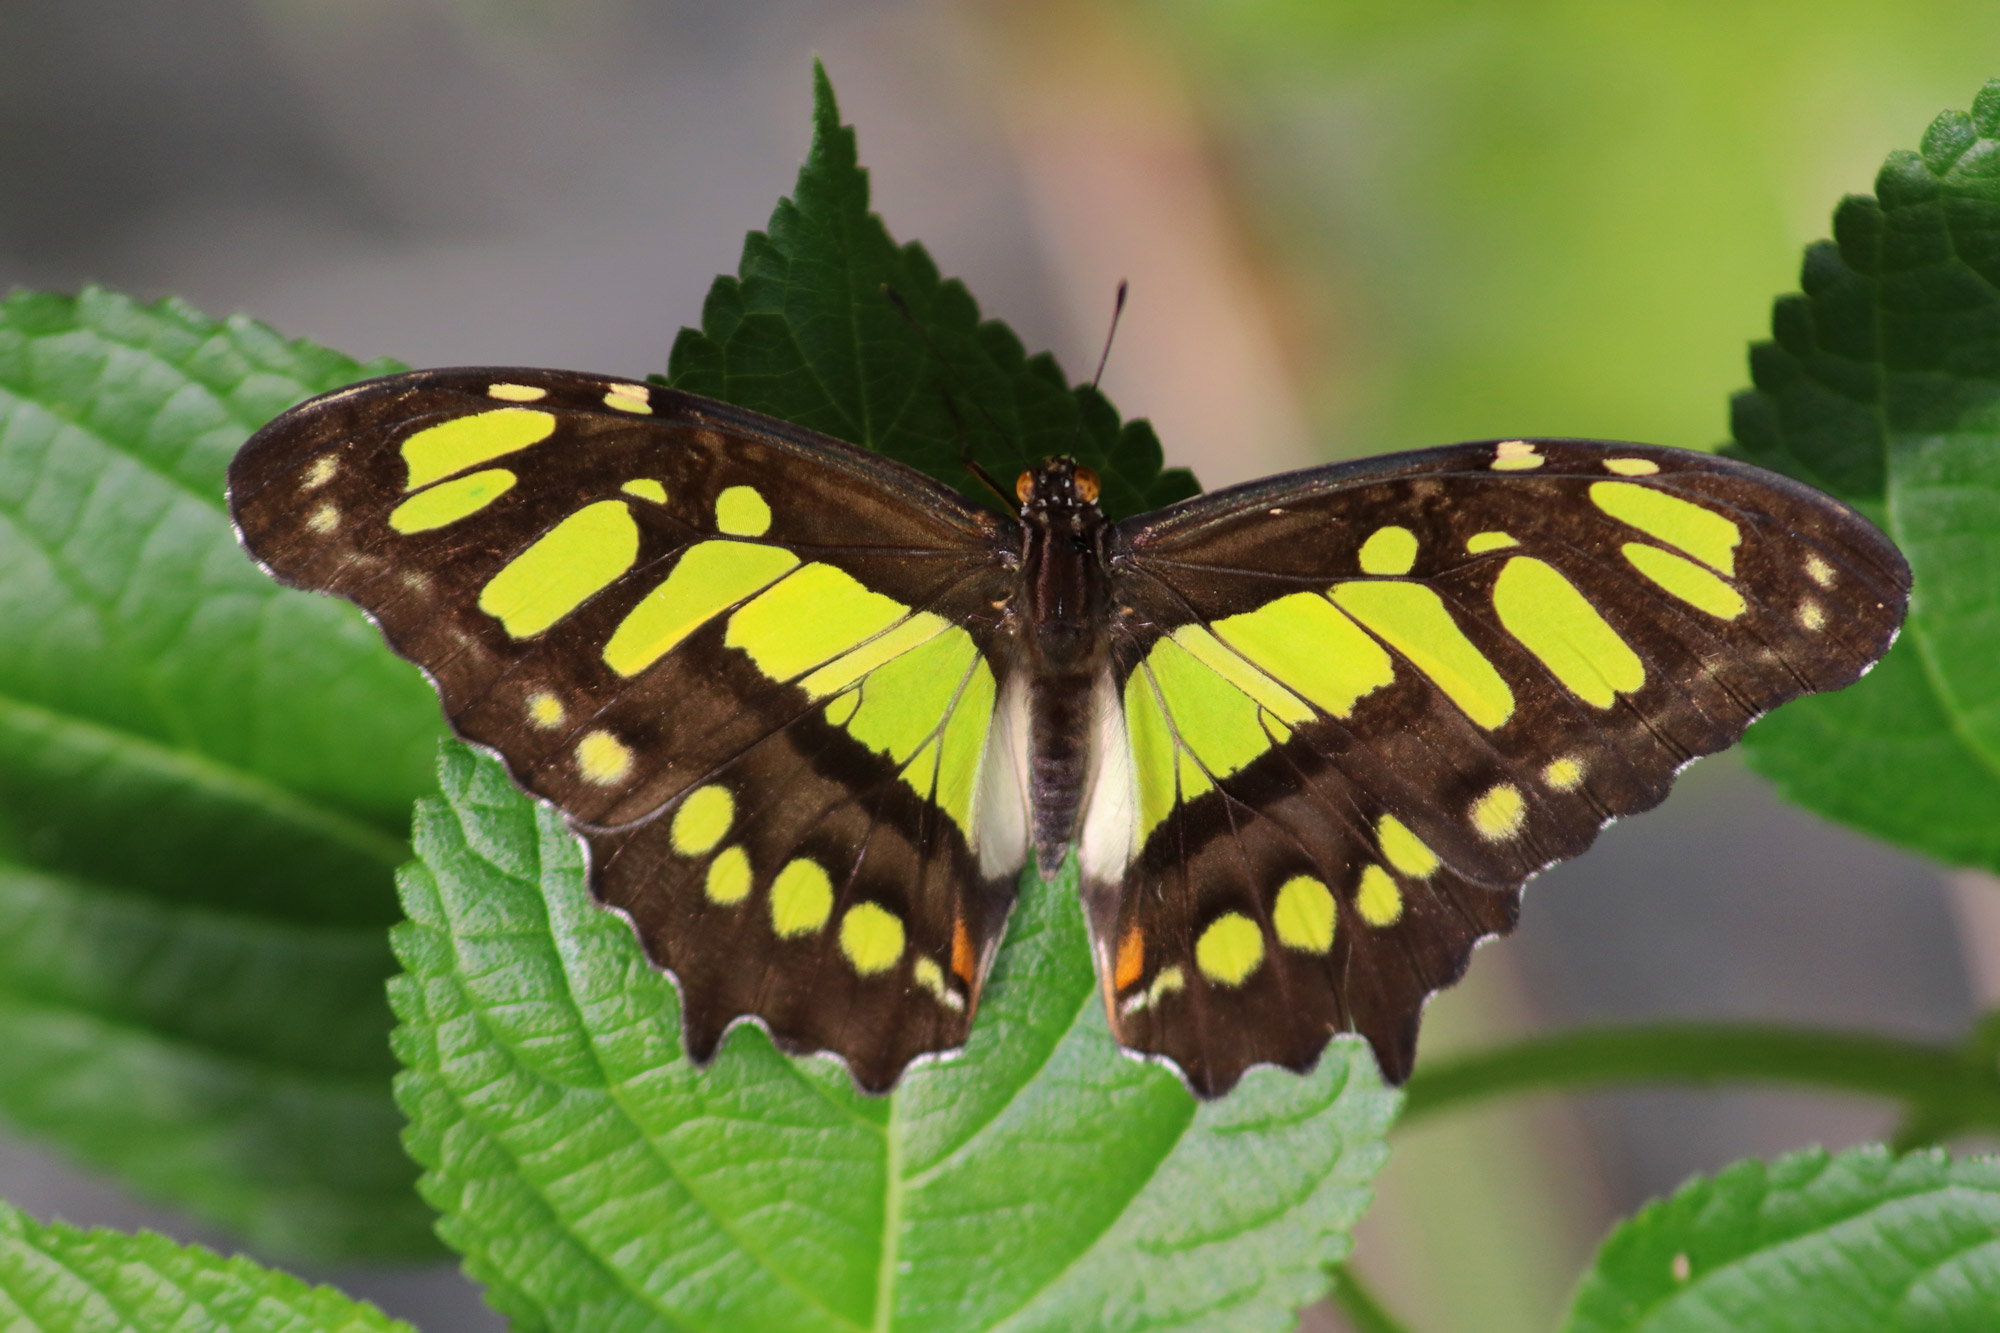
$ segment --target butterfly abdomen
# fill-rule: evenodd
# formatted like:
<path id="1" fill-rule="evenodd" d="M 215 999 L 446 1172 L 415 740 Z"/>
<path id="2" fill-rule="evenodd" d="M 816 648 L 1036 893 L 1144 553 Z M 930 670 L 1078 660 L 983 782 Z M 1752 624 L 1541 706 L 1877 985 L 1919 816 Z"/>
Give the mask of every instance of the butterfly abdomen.
<path id="1" fill-rule="evenodd" d="M 1022 612 L 1019 647 L 1031 686 L 1029 743 L 1033 831 L 1038 865 L 1045 877 L 1053 875 L 1077 832 L 1093 756 L 1092 695 L 1109 662 L 1107 615 L 1109 579 L 1102 548 L 1108 525 L 1096 503 L 1079 492 L 1071 462 L 1056 458 L 1028 478 L 1022 513 L 1025 535 L 1021 574 Z"/>

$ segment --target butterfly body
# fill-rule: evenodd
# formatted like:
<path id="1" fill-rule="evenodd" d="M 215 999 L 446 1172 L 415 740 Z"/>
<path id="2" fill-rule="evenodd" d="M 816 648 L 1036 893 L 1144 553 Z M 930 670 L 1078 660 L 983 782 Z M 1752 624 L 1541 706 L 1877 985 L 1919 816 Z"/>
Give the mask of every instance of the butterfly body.
<path id="1" fill-rule="evenodd" d="M 1391 1081 L 1408 1075 L 1424 999 L 1462 973 L 1475 943 L 1514 926 L 1522 882 L 1553 861 L 1580 853 L 1609 819 L 1656 806 L 1689 759 L 1730 745 L 1755 716 L 1798 694 L 1847 685 L 1888 649 L 1907 603 L 1908 570 L 1886 538 L 1838 502 L 1759 468 L 1685 451 L 1587 441 L 1487 441 L 1297 472 L 1115 520 L 1101 511 L 1089 471 L 1060 458 L 1027 470 L 1017 513 L 992 513 L 915 470 L 791 424 L 673 390 L 569 372 L 477 367 L 388 377 L 305 403 L 258 432 L 231 465 L 231 508 L 246 546 L 280 580 L 354 600 L 433 681 L 455 730 L 500 754 L 521 786 L 560 810 L 588 848 L 592 887 L 680 984 L 688 1049 L 704 1061 L 735 1022 L 758 1021 L 787 1049 L 838 1053 L 864 1088 L 889 1088 L 912 1061 L 962 1046 L 1028 859 L 1050 875 L 1072 850 L 1110 1031 L 1127 1050 L 1169 1061 L 1199 1094 L 1221 1094 L 1255 1063 L 1310 1067 L 1336 1031 L 1364 1034 Z"/>
<path id="2" fill-rule="evenodd" d="M 1027 681 L 1030 749 L 1027 761 L 1036 860 L 1045 879 L 1054 876 L 1079 830 L 1094 755 L 1093 708 L 1110 684 L 1108 617 L 1110 577 L 1105 546 L 1112 530 L 1098 506 L 1096 478 L 1067 459 L 1052 459 L 1020 479 L 1022 543 L 1020 610 L 1009 622 L 1016 645 L 1012 670 Z"/>

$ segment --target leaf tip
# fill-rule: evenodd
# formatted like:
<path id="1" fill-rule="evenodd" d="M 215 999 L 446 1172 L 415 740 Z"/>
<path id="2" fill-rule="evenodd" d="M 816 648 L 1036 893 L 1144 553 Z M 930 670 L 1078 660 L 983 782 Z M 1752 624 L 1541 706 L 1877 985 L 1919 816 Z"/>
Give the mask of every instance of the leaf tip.
<path id="1" fill-rule="evenodd" d="M 843 130 L 835 92 L 822 58 L 816 53 L 813 58 L 813 91 L 814 149 L 816 155 L 823 143 Z"/>

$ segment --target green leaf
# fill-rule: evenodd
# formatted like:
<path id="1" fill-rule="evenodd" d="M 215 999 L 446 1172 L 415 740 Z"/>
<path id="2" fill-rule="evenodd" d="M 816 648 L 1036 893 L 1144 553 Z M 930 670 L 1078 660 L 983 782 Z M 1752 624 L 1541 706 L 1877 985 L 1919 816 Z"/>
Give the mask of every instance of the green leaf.
<path id="1" fill-rule="evenodd" d="M 1166 1070 L 1124 1058 L 1108 1033 L 1087 953 L 1073 880 L 1031 887 L 1018 907 L 963 1058 L 913 1068 L 891 1098 L 863 1097 L 832 1061 L 788 1059 L 754 1025 L 738 1025 L 706 1070 L 686 1060 L 674 984 L 646 961 L 628 924 L 589 899 L 578 842 L 557 815 L 521 796 L 497 764 L 454 743 L 441 753 L 442 799 L 419 802 L 415 840 L 420 860 L 400 877 L 408 920 L 393 936 L 407 974 L 392 985 L 410 1150 L 427 1168 L 421 1187 L 489 1298 L 521 1328 L 1067 1330 L 1081 1327 L 1282 1329 L 1328 1286 L 1324 1265 L 1345 1255 L 1395 1108 L 1363 1043 L 1343 1036 L 1308 1077 L 1259 1068 L 1227 1099 L 1198 1105 Z"/>
<path id="2" fill-rule="evenodd" d="M 1954 1163 L 1938 1150 L 1897 1158 L 1877 1145 L 1833 1155 L 1815 1147 L 1768 1164 L 1747 1160 L 1691 1184 L 1621 1224 L 1602 1247 L 1564 1326 L 1569 1333 L 1675 1333 L 1729 1328 L 1734 1333 L 1952 1333 L 1991 1330 L 2000 1300 L 2000 1163 L 1988 1158 Z"/>
<path id="3" fill-rule="evenodd" d="M 78 1229 L 62 1223 L 41 1224 L 0 1203 L 0 1325 L 14 1333 L 181 1333 L 185 1330 L 225 1329 L 275 1333 L 413 1333 L 409 1325 L 327 1287 L 310 1287 L 291 1275 L 261 1267 L 243 1257 L 224 1258 L 202 1247 L 178 1245 L 157 1234 Z"/>
<path id="4" fill-rule="evenodd" d="M 815 135 L 792 198 L 780 200 L 766 231 L 749 234 L 737 277 L 718 277 L 705 302 L 701 330 L 683 329 L 672 350 L 668 380 L 674 385 L 807 426 L 897 458 L 989 504 L 996 500 L 963 466 L 961 444 L 1007 489 L 1019 473 L 1052 455 L 1071 454 L 1101 475 L 1103 508 L 1114 518 L 1150 510 L 1196 493 L 1198 487 L 1187 469 L 1163 469 L 1160 444 L 1144 420 L 1121 424 L 1115 408 L 1093 388 L 1073 387 L 1049 354 L 1027 357 L 1018 338 L 999 321 L 981 321 L 977 304 L 956 279 L 943 279 L 920 244 L 898 246 L 868 204 L 868 178 L 858 161 L 855 133 L 841 124 L 830 81 L 815 65 Z"/>
<path id="5" fill-rule="evenodd" d="M 99 290 L 72 297 L 21 292 L 0 303 L 0 636 L 0 1112 L 80 1159 L 273 1249 L 329 1255 L 407 1255 L 435 1249 L 396 1134 L 383 981 L 393 969 L 384 930 L 395 918 L 392 870 L 406 856 L 407 803 L 430 785 L 424 757 L 441 730 L 434 696 L 351 607 L 277 588 L 242 557 L 224 511 L 224 465 L 251 430 L 294 401 L 376 371 L 240 318 L 217 323 L 174 301 L 147 307 Z"/>
<path id="6" fill-rule="evenodd" d="M 1752 762 L 1809 807 L 1947 860 L 2000 867 L 2000 593 L 1992 572 L 2000 567 L 2000 79 L 1982 89 L 1970 115 L 1947 111 L 1927 131 L 1919 153 L 1891 153 L 1877 179 L 1875 196 L 1849 196 L 1834 214 L 1835 239 L 1807 250 L 1800 294 L 1779 299 L 1773 315 L 1774 341 L 1752 349 L 1753 390 L 1734 405 L 1735 453 L 1834 491 L 1881 521 L 1910 561 L 1915 581 L 1910 616 L 1903 638 L 1875 674 L 1843 694 L 1802 701 L 1754 729 L 1748 740 Z"/>

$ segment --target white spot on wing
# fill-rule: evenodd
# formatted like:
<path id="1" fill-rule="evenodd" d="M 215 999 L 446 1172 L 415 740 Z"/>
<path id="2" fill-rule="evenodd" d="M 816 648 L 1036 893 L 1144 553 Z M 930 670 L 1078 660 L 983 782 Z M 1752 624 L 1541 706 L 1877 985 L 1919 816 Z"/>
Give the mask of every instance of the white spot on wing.
<path id="1" fill-rule="evenodd" d="M 1524 471 L 1540 467 L 1547 460 L 1537 452 L 1533 443 L 1521 440 L 1504 441 L 1497 445 L 1494 460 L 1490 465 L 1490 470 L 1507 471 Z"/>
<path id="2" fill-rule="evenodd" d="M 990 878 L 1014 874 L 1027 860 L 1029 817 L 1028 691 L 1025 673 L 1016 671 L 1003 684 L 997 699 L 980 770 L 971 820 L 982 874 Z"/>
<path id="3" fill-rule="evenodd" d="M 1137 849 L 1138 807 L 1135 772 L 1122 705 L 1108 669 L 1094 686 L 1092 703 L 1094 751 L 1079 848 L 1080 875 L 1086 883 L 1118 884 Z"/>

